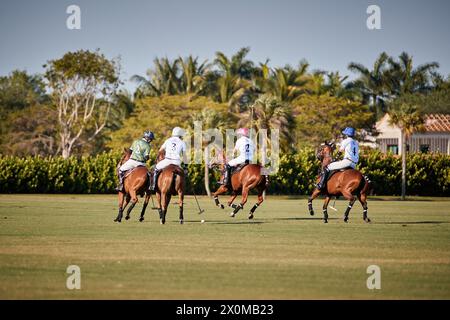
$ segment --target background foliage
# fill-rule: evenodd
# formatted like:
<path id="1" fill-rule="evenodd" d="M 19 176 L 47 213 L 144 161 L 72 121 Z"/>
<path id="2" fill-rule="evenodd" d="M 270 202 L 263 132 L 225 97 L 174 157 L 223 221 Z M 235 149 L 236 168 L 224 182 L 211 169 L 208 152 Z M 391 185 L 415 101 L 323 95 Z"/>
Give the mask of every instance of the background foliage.
<path id="1" fill-rule="evenodd" d="M 117 152 L 109 152 L 90 157 L 70 157 L 67 161 L 60 157 L 27 157 L 23 158 L 8 156 L 0 157 L 0 193 L 113 193 L 117 180 L 115 172 L 121 154 Z M 450 156 L 439 154 L 413 154 L 408 156 L 407 177 L 408 195 L 419 195 L 450 196 Z M 281 156 L 278 174 L 269 177 L 270 184 L 268 194 L 305 195 L 312 191 L 314 180 L 319 168 L 319 164 L 312 149 L 303 149 L 295 154 L 288 154 Z M 374 189 L 373 193 L 379 195 L 399 195 L 401 191 L 401 159 L 392 155 L 386 155 L 376 151 L 367 151 L 361 158 L 359 167 L 363 173 L 368 175 L 373 183 Z M 196 194 L 205 194 L 204 181 L 204 166 L 191 164 L 188 168 L 187 190 L 190 194 L 194 185 Z M 216 189 L 219 173 L 211 173 L 211 188 Z M 151 164 L 155 156 L 153 152 Z"/>

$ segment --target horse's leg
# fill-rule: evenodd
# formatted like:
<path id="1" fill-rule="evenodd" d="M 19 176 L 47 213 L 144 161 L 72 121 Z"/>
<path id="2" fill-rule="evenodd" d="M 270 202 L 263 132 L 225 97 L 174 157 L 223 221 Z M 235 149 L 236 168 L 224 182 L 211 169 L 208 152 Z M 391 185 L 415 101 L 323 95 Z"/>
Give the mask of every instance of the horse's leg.
<path id="1" fill-rule="evenodd" d="M 237 196 L 238 195 L 237 192 L 233 191 L 233 192 L 227 203 L 228 205 L 228 207 L 232 207 L 233 209 L 236 208 L 237 205 L 235 204 L 233 204 L 233 202 Z"/>
<path id="2" fill-rule="evenodd" d="M 214 194 L 213 192 L 213 196 L 215 203 L 216 206 L 222 208 L 220 209 L 224 209 L 225 207 L 224 205 L 219 202 L 219 200 L 218 196 L 228 191 L 228 188 L 226 186 L 222 185 Z"/>
<path id="3" fill-rule="evenodd" d="M 118 193 L 119 202 L 119 208 L 118 215 L 114 221 L 117 222 L 121 222 L 121 220 L 123 216 L 123 210 L 124 194 L 121 192 Z"/>
<path id="4" fill-rule="evenodd" d="M 349 200 L 349 204 L 345 212 L 344 217 L 344 222 L 346 222 L 347 223 L 349 218 L 348 218 L 350 210 L 352 209 L 353 205 L 356 200 L 356 196 L 355 198 L 351 193 L 352 192 L 347 191 L 343 192 L 342 193 L 344 197 L 348 200 Z"/>
<path id="5" fill-rule="evenodd" d="M 127 220 L 130 218 L 130 214 L 134 207 L 138 201 L 137 194 L 136 196 L 136 191 L 133 189 L 131 189 L 130 192 L 131 202 L 130 206 L 127 211 L 126 221 Z"/>
<path id="6" fill-rule="evenodd" d="M 129 194 L 127 194 L 125 198 L 125 203 L 123 207 L 123 211 L 125 210 L 129 203 L 131 198 Z"/>
<path id="7" fill-rule="evenodd" d="M 253 219 L 255 210 L 261 205 L 264 200 L 264 196 L 263 195 L 266 188 L 265 189 L 265 184 L 263 187 L 258 189 L 258 201 L 252 208 L 249 213 L 248 219 Z"/>
<path id="8" fill-rule="evenodd" d="M 183 224 L 184 222 L 183 208 L 184 206 L 184 189 L 183 191 L 184 182 L 182 178 L 179 178 L 180 183 L 178 185 L 178 205 L 180 209 L 180 217 L 179 215 L 180 220 L 180 224 Z"/>
<path id="9" fill-rule="evenodd" d="M 158 211 L 160 218 L 160 223 L 162 219 L 162 194 L 159 192 L 156 193 L 157 201 Z"/>
<path id="10" fill-rule="evenodd" d="M 181 189 L 178 193 L 179 197 L 179 216 L 180 224 L 183 224 L 184 221 L 183 208 L 184 194 L 182 190 Z"/>
<path id="11" fill-rule="evenodd" d="M 143 206 L 139 220 L 140 222 L 144 221 L 144 217 L 145 213 L 150 197 L 150 193 L 146 193 Z"/>
<path id="12" fill-rule="evenodd" d="M 170 197 L 169 193 L 163 192 L 161 194 L 161 199 L 160 218 L 160 224 L 165 224 L 166 218 L 167 209 L 168 205 L 168 201 Z"/>
<path id="13" fill-rule="evenodd" d="M 360 202 L 363 208 L 363 220 L 368 223 L 372 222 L 371 221 L 368 217 L 367 213 L 368 213 L 367 199 L 367 195 L 364 193 L 362 193 L 358 195 L 358 199 Z"/>
<path id="14" fill-rule="evenodd" d="M 328 223 L 328 217 L 327 208 L 329 203 L 331 199 L 331 197 L 327 195 L 323 205 L 323 211 L 324 219 L 324 223 Z"/>
<path id="15" fill-rule="evenodd" d="M 308 207 L 310 215 L 312 216 L 314 215 L 314 211 L 312 203 L 312 201 L 320 195 L 320 190 L 317 189 L 316 188 L 308 199 Z"/>
<path id="16" fill-rule="evenodd" d="M 242 199 L 240 204 L 235 207 L 234 208 L 233 212 L 229 215 L 232 217 L 235 217 L 239 210 L 243 209 L 244 206 L 248 199 L 249 189 L 249 187 L 247 186 L 243 186 L 242 190 Z"/>
<path id="17" fill-rule="evenodd" d="M 164 224 L 166 220 L 166 216 L 169 205 L 171 198 L 170 189 L 168 193 L 166 193 L 165 198 L 165 203 L 163 205 L 163 222 Z"/>

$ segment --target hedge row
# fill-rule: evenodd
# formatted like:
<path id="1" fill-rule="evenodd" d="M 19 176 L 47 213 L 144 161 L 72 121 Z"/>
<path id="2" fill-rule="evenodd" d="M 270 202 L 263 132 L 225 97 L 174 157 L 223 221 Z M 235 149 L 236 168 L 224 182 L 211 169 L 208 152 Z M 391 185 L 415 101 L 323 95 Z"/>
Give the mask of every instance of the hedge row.
<path id="1" fill-rule="evenodd" d="M 6 156 L 0 156 L 0 193 L 113 193 L 117 182 L 116 173 L 116 166 L 120 157 L 119 153 L 104 153 L 99 155 L 91 157 L 72 158 L 65 160 L 59 157 L 31 157 L 21 158 Z M 407 157 L 407 191 L 409 195 L 423 195 L 450 196 L 450 156 L 438 154 L 414 154 Z M 314 180 L 319 168 L 319 164 L 316 159 L 312 150 L 304 150 L 294 154 L 281 156 L 278 174 L 270 176 L 269 194 L 308 194 L 312 191 Z M 395 156 L 382 154 L 376 151 L 371 151 L 362 155 L 359 167 L 373 182 L 375 194 L 386 195 L 399 195 L 401 188 L 401 159 Z M 189 165 L 187 186 L 188 194 L 194 185 L 196 194 L 204 194 L 204 165 Z M 211 174 L 211 189 L 215 189 L 217 185 L 218 174 Z"/>

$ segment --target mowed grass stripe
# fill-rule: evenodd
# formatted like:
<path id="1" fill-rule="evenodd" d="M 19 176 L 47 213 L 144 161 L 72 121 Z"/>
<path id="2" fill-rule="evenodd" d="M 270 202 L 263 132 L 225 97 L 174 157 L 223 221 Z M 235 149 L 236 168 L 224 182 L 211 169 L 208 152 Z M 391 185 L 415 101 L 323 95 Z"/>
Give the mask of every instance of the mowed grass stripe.
<path id="1" fill-rule="evenodd" d="M 0 298 L 75 299 L 94 298 L 133 299 L 246 299 L 361 298 L 365 299 L 430 298 L 450 298 L 450 212 L 448 199 L 426 199 L 432 201 L 387 201 L 369 200 L 369 215 L 374 222 L 369 225 L 362 222 L 362 209 L 357 203 L 351 212 L 349 225 L 341 220 L 347 201 L 337 201 L 338 213 L 329 209 L 330 222 L 327 226 L 320 221 L 322 200 L 315 201 L 316 217 L 308 216 L 306 200 L 286 197 L 271 197 L 257 210 L 254 221 L 247 220 L 247 213 L 256 199 L 252 197 L 243 212 L 233 219 L 228 216 L 230 209 L 222 210 L 215 207 L 212 200 L 201 196 L 200 203 L 207 211 L 199 216 L 193 197 L 187 197 L 185 207 L 185 225 L 178 225 L 178 206 L 170 205 L 167 225 L 161 226 L 156 212 L 148 207 L 145 223 L 139 223 L 140 204 L 133 211 L 131 220 L 113 224 L 116 213 L 116 197 L 106 195 L 0 195 Z M 372 264 L 380 265 L 382 272 L 382 289 L 373 291 L 366 289 L 366 267 Z M 82 290 L 66 290 L 66 267 L 71 264 L 79 265 L 82 273 Z"/>

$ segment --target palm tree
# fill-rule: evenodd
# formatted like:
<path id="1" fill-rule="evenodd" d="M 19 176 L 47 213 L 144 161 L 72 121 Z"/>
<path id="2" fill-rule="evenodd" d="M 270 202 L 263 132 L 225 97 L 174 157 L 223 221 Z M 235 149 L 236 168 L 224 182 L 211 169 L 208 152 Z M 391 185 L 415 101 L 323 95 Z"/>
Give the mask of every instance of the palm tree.
<path id="1" fill-rule="evenodd" d="M 289 104 L 281 101 L 279 98 L 269 94 L 263 94 L 253 104 L 247 112 L 243 114 L 238 126 L 248 126 L 258 131 L 261 129 L 267 129 L 269 135 L 272 129 L 278 129 L 280 134 L 281 146 L 285 151 L 291 148 L 294 138 L 292 134 L 294 127 L 294 120 L 291 108 Z M 270 141 L 267 142 L 270 146 Z"/>
<path id="2" fill-rule="evenodd" d="M 402 52 L 397 61 L 392 58 L 388 60 L 390 67 L 388 72 L 389 84 L 392 94 L 397 97 L 407 94 L 420 93 L 425 93 L 431 91 L 432 87 L 431 82 L 433 78 L 433 73 L 440 65 L 436 62 L 426 63 L 414 68 L 413 65 L 413 58 L 407 52 Z"/>
<path id="3" fill-rule="evenodd" d="M 271 88 L 267 91 L 282 101 L 288 102 L 292 101 L 307 90 L 307 86 L 311 81 L 311 77 L 307 74 L 307 70 L 310 64 L 304 60 L 300 62 L 300 63 L 297 69 L 295 69 L 288 65 L 283 68 L 276 68 L 273 73 L 272 79 L 272 83 Z"/>
<path id="4" fill-rule="evenodd" d="M 348 66 L 348 69 L 359 74 L 359 78 L 353 82 L 349 88 L 355 88 L 361 91 L 363 98 L 363 102 L 368 104 L 371 99 L 372 110 L 376 115 L 377 119 L 381 117 L 386 110 L 386 105 L 385 101 L 386 97 L 386 92 L 388 87 L 387 64 L 389 57 L 385 52 L 382 52 L 374 63 L 372 71 L 360 63 L 351 62 Z"/>
<path id="5" fill-rule="evenodd" d="M 182 92 L 181 81 L 179 78 L 180 73 L 179 60 L 177 59 L 172 62 L 171 63 L 167 57 L 162 59 L 156 58 L 154 60 L 154 68 L 148 71 L 147 72 L 148 79 L 138 75 L 131 76 L 131 80 L 137 82 L 139 85 L 137 92 L 138 97 L 147 96 L 157 96 L 178 94 Z"/>
<path id="6" fill-rule="evenodd" d="M 407 145 L 407 141 L 412 134 L 417 131 L 420 131 L 424 129 L 424 120 L 423 116 L 419 110 L 418 106 L 403 103 L 398 106 L 394 107 L 388 112 L 390 117 L 389 123 L 399 127 L 401 131 L 401 140 L 402 172 L 402 200 L 405 200 L 406 192 L 406 161 Z"/>
<path id="7" fill-rule="evenodd" d="M 200 113 L 196 114 L 191 117 L 191 125 L 193 128 L 193 121 L 201 121 L 202 123 L 203 131 L 210 129 L 218 129 L 223 134 L 228 126 L 227 123 L 223 118 L 221 114 L 215 110 L 211 108 L 204 108 Z M 205 161 L 204 176 L 204 185 L 208 196 L 211 196 L 209 176 L 209 169 L 206 157 L 209 153 L 209 145 L 212 141 L 211 142 L 205 134 L 202 139 L 202 144 L 204 148 Z"/>
<path id="8" fill-rule="evenodd" d="M 219 93 L 218 100 L 223 103 L 228 102 L 232 110 L 235 103 L 239 100 L 240 96 L 246 93 L 252 86 L 251 79 L 255 72 L 254 64 L 252 61 L 245 59 L 250 49 L 249 46 L 241 49 L 229 59 L 223 52 L 216 52 L 216 56 L 214 63 L 217 67 L 219 76 L 217 79 L 217 85 Z"/>
<path id="9" fill-rule="evenodd" d="M 208 71 L 209 66 L 206 60 L 199 65 L 198 58 L 191 55 L 183 60 L 180 56 L 178 60 L 181 67 L 182 74 L 181 75 L 181 85 L 185 94 L 197 96 L 205 89 L 206 83 L 206 74 Z"/>

